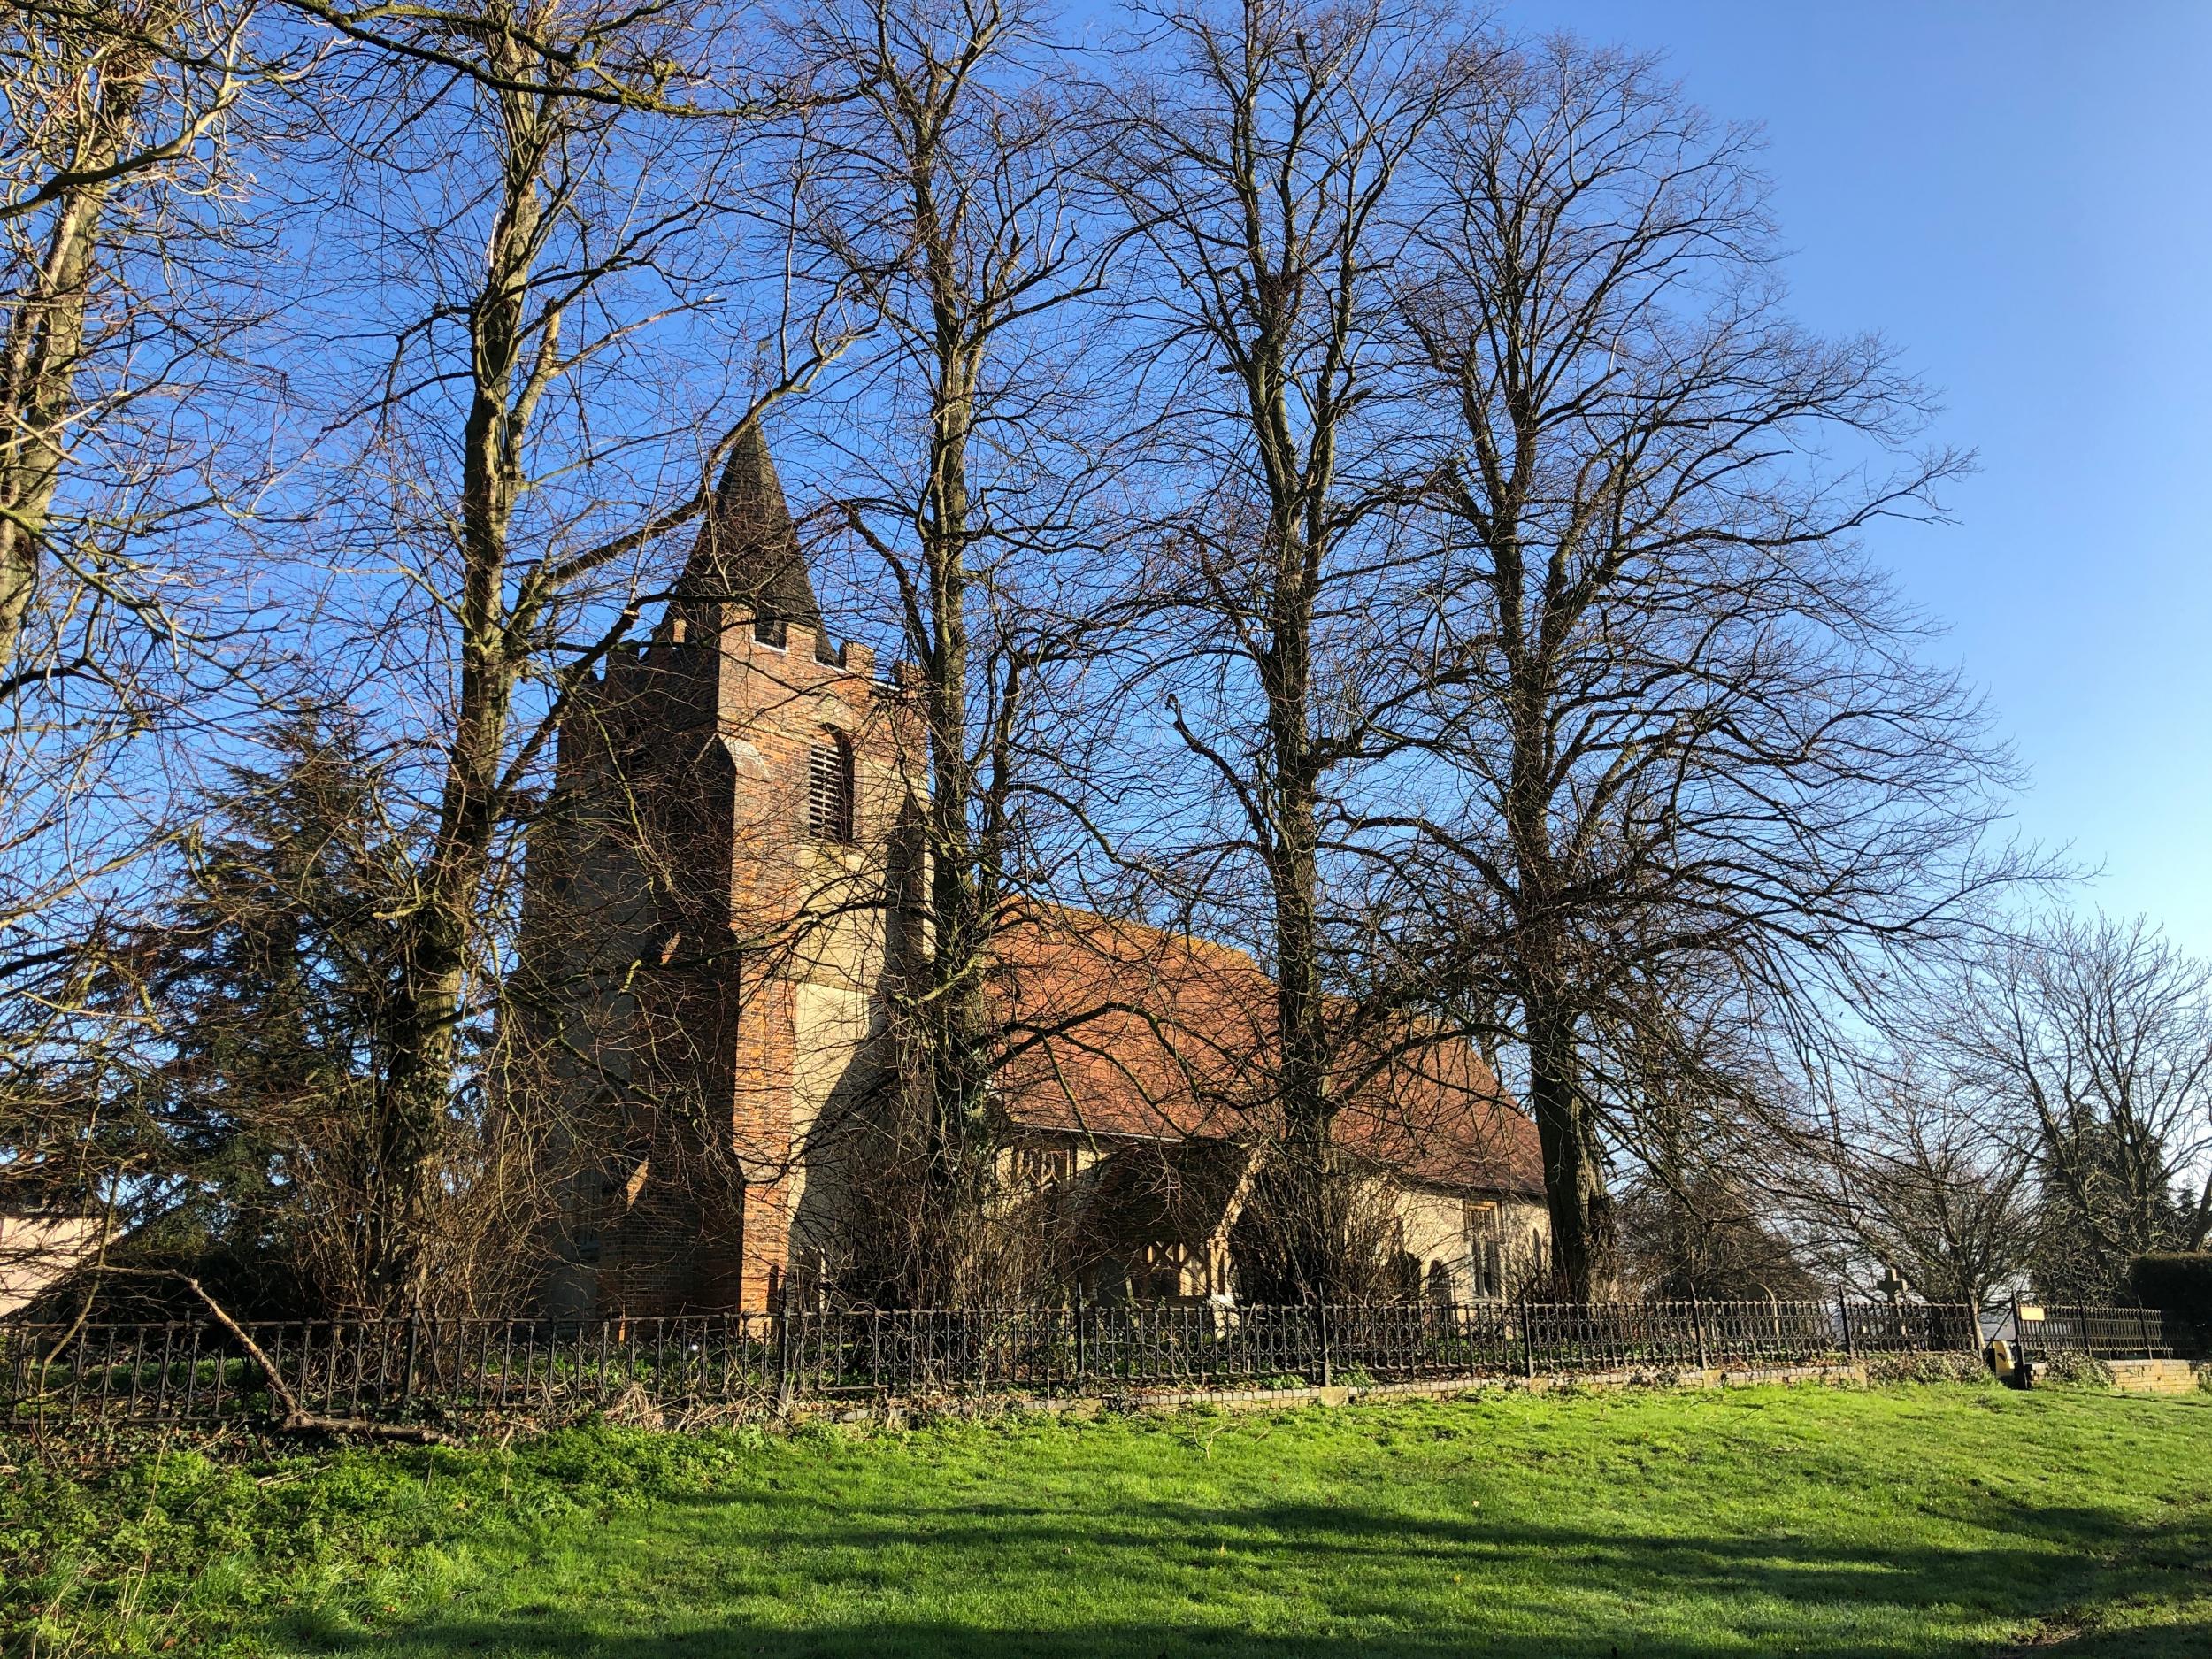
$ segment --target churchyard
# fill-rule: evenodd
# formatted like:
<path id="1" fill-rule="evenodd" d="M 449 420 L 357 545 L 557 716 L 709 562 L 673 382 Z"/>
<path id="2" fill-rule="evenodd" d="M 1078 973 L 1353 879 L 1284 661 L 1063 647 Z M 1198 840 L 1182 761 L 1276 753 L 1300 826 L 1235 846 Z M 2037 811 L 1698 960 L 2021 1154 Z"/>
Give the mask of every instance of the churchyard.
<path id="1" fill-rule="evenodd" d="M 2069 1386 L 2025 1392 L 1959 1384 L 1523 1393 L 1349 1408 L 943 1422 L 906 1431 L 846 1427 L 675 1434 L 605 1425 L 455 1448 L 296 1451 L 229 1462 L 162 1446 L 100 1473 L 34 1463 L 11 1469 L 0 1505 L 0 1646 L 45 1655 L 127 1652 L 429 1655 L 1038 1655 L 1047 1659 L 1286 1659 L 1351 1653 L 1396 1659 L 1740 1655 L 2185 1655 L 2212 1645 L 2212 1395 L 2141 1400 Z"/>

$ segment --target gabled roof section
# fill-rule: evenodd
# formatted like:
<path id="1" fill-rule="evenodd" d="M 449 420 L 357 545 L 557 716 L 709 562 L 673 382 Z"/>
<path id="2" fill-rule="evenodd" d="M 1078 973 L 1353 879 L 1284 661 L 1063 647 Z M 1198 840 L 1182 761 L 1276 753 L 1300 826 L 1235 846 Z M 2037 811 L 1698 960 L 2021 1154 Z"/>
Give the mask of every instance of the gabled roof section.
<path id="1" fill-rule="evenodd" d="M 728 457 L 700 535 L 675 590 L 680 600 L 733 603 L 749 610 L 760 620 L 800 624 L 819 632 L 822 616 L 785 496 L 757 418 L 743 426 Z"/>
<path id="2" fill-rule="evenodd" d="M 1274 983 L 1251 956 L 1218 943 L 1056 907 L 1041 907 L 996 939 L 992 995 L 1021 1049 L 999 1076 L 1000 1106 L 1015 1124 L 1034 1131 L 1169 1141 L 1270 1133 L 1276 1119 L 1267 1094 L 1276 1041 Z M 1413 1182 L 1452 1190 L 1540 1197 L 1545 1188 L 1537 1130 L 1463 1035 L 1412 1022 L 1354 1044 L 1343 1055 L 1334 1141 L 1345 1154 Z"/>

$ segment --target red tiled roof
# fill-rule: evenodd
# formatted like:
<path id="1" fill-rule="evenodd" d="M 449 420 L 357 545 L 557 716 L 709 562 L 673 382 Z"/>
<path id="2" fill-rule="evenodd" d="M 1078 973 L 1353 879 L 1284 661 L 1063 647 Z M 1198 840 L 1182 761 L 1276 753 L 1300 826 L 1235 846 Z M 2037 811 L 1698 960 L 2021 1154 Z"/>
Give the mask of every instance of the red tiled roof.
<path id="1" fill-rule="evenodd" d="M 1041 911 L 999 935 L 994 990 L 1018 1051 L 999 1075 L 1000 1106 L 1018 1123 L 1035 1130 L 1169 1140 L 1227 1136 L 1268 1125 L 1276 994 L 1271 979 L 1249 956 L 1225 946 L 1071 910 Z M 1356 1046 L 1339 1086 L 1352 1091 L 1337 1115 L 1336 1139 L 1344 1148 L 1423 1184 L 1455 1189 L 1542 1194 L 1541 1164 L 1535 1128 L 1463 1036 L 1405 1030 L 1387 1046 L 1371 1038 Z"/>

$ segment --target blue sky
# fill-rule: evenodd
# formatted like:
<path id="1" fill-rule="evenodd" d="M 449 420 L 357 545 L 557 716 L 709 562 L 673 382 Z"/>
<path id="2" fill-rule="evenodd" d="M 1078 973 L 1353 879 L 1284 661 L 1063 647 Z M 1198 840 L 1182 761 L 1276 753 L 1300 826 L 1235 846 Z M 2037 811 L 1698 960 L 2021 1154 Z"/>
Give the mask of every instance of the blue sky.
<path id="1" fill-rule="evenodd" d="M 1516 29 L 1568 27 L 1594 40 L 1661 50 L 1691 96 L 1718 115 L 1763 124 L 1798 316 L 1824 330 L 1879 330 L 1944 396 L 1941 437 L 1978 450 L 1981 472 L 1951 492 L 1955 525 L 1885 529 L 1872 544 L 1920 603 L 1951 626 L 1944 648 L 1982 687 L 2032 777 L 2018 818 L 2024 832 L 2104 869 L 2083 900 L 2158 918 L 2192 950 L 2212 955 L 2212 4 L 1750 4 L 1744 0 L 1519 0 L 1499 17 Z"/>

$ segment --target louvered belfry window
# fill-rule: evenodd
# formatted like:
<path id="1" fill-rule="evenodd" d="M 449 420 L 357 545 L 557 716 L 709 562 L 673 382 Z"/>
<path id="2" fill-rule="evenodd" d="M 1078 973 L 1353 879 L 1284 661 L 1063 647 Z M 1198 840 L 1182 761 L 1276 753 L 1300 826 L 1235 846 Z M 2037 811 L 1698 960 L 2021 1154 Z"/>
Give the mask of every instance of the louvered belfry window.
<path id="1" fill-rule="evenodd" d="M 815 839 L 849 843 L 854 838 L 854 772 L 851 749 L 843 738 L 829 733 L 811 747 L 810 753 L 809 807 L 809 831 Z"/>

